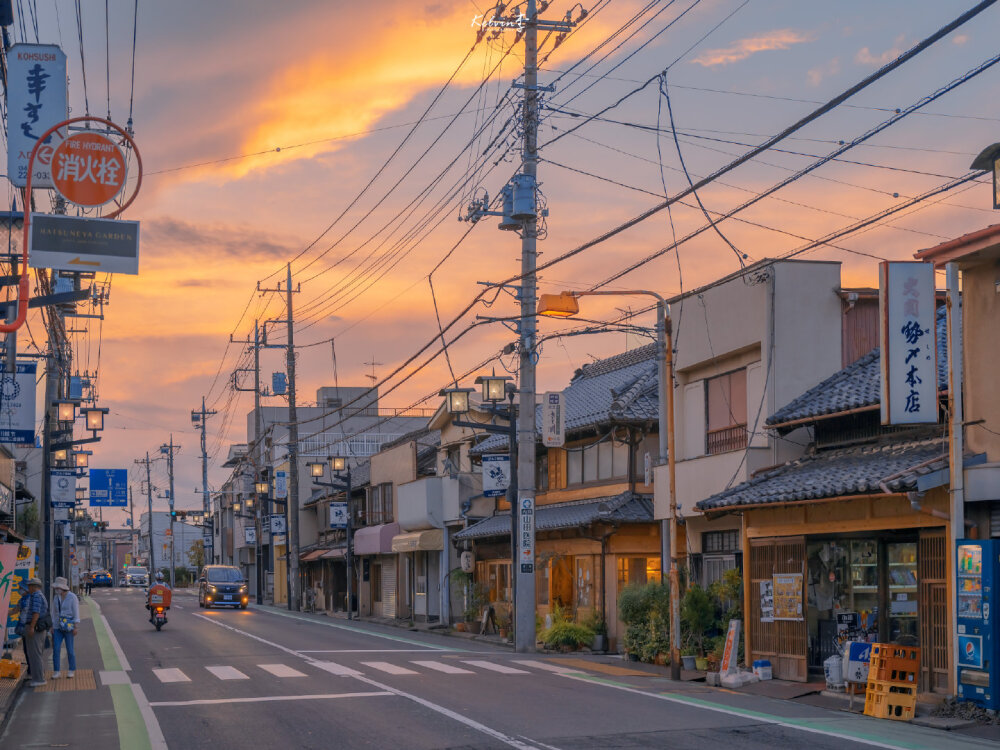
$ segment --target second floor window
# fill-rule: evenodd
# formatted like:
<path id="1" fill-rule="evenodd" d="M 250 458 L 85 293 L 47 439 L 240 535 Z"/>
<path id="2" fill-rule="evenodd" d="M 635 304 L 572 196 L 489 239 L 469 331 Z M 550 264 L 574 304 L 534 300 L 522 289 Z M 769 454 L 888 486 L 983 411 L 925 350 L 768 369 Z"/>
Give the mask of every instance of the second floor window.
<path id="1" fill-rule="evenodd" d="M 382 483 L 370 489 L 367 517 L 367 525 L 376 525 L 389 523 L 393 522 L 392 483 Z"/>
<path id="2" fill-rule="evenodd" d="M 706 451 L 709 455 L 742 449 L 747 446 L 747 392 L 746 369 L 743 368 L 706 380 L 707 443 Z"/>
<path id="3" fill-rule="evenodd" d="M 627 444 L 607 439 L 592 445 L 567 449 L 567 486 L 578 484 L 617 479 L 626 479 L 628 475 L 628 459 L 629 453 Z"/>

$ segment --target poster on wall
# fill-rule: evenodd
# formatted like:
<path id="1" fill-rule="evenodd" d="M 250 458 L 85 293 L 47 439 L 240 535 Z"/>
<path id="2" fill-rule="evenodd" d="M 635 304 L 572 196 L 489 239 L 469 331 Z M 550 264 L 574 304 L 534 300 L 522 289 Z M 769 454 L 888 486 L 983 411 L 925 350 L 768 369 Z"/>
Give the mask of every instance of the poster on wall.
<path id="1" fill-rule="evenodd" d="M 774 620 L 784 620 L 799 621 L 803 620 L 802 602 L 803 582 L 803 576 L 800 572 L 795 574 L 777 574 L 773 576 L 773 586 Z"/>
<path id="2" fill-rule="evenodd" d="M 11 591 L 9 607 L 6 620 L 6 639 L 8 643 L 19 638 L 14 632 L 19 618 L 19 604 L 22 592 L 22 584 L 35 575 L 35 556 L 37 541 L 26 541 L 18 550 L 13 575 L 10 580 Z"/>
<path id="3" fill-rule="evenodd" d="M 772 579 L 765 581 L 760 581 L 760 609 L 761 613 L 760 622 L 774 622 L 774 592 Z"/>

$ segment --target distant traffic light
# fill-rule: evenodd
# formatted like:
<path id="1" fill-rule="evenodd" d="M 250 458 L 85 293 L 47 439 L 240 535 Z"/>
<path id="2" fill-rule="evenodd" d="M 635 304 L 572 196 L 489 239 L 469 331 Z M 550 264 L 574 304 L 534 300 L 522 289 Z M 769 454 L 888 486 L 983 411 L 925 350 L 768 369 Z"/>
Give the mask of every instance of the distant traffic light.
<path id="1" fill-rule="evenodd" d="M 188 511 L 183 510 L 170 510 L 170 516 L 172 520 L 182 520 L 186 519 Z"/>

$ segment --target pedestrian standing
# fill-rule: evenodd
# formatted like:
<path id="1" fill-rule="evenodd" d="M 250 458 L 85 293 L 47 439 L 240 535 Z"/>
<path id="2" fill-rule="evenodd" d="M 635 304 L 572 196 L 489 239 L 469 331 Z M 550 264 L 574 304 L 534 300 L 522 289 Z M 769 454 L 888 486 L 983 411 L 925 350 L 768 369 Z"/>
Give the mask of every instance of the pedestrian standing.
<path id="1" fill-rule="evenodd" d="M 53 585 L 54 593 L 50 610 L 51 617 L 53 624 L 53 670 L 52 679 L 61 678 L 61 670 L 60 666 L 62 645 L 65 641 L 68 660 L 67 678 L 74 678 L 76 668 L 76 660 L 74 646 L 75 635 L 77 626 L 80 621 L 79 610 L 79 602 L 77 596 L 71 592 L 66 577 L 57 577 Z"/>
<path id="2" fill-rule="evenodd" d="M 29 667 L 32 678 L 30 687 L 40 687 L 45 685 L 43 659 L 43 648 L 45 636 L 44 624 L 48 617 L 48 604 L 42 590 L 42 583 L 39 578 L 34 577 L 28 580 L 28 602 L 24 610 L 25 616 L 23 627 L 23 636 L 25 640 Z"/>
<path id="3" fill-rule="evenodd" d="M 88 570 L 85 575 L 85 589 L 88 596 L 91 594 L 92 586 L 92 574 L 90 570 Z"/>

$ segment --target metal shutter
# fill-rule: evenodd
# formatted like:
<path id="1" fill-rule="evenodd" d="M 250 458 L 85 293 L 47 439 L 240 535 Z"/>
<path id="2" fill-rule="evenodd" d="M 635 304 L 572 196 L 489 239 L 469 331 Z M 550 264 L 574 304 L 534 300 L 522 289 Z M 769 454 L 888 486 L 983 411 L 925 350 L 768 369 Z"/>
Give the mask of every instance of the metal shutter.
<path id="1" fill-rule="evenodd" d="M 396 570 L 396 557 L 382 557 L 382 564 L 381 574 L 382 582 L 382 616 L 392 618 L 396 618 L 397 579 Z"/>
<path id="2" fill-rule="evenodd" d="M 1000 501 L 995 501 L 991 503 L 990 510 L 990 537 L 1000 537 Z"/>

